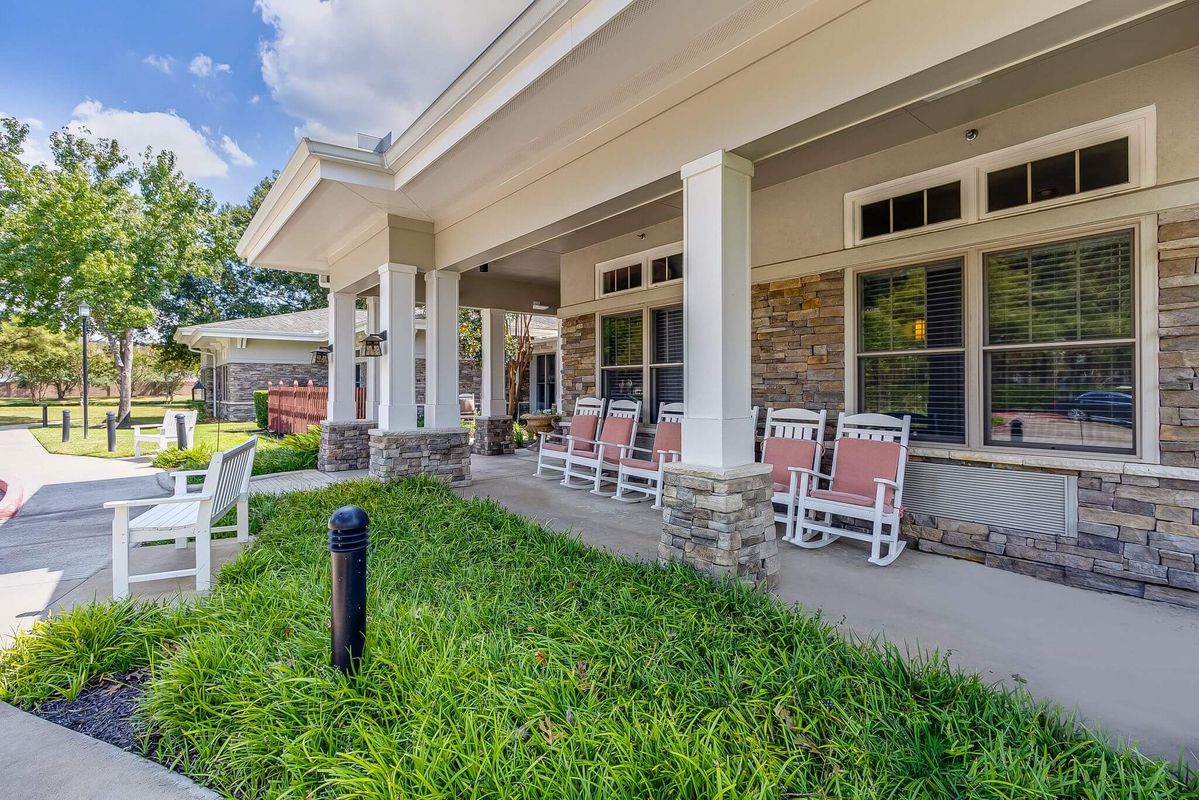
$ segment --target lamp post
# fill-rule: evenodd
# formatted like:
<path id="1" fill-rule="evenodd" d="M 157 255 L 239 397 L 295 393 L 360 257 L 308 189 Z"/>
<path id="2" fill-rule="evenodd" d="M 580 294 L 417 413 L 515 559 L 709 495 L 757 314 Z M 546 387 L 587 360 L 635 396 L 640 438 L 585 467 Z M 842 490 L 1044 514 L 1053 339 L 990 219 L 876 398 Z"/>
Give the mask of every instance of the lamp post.
<path id="1" fill-rule="evenodd" d="M 88 436 L 88 401 L 89 397 L 88 384 L 88 323 L 90 315 L 90 307 L 85 301 L 79 303 L 78 312 L 82 325 L 82 402 L 83 424 L 83 436 L 86 440 Z"/>

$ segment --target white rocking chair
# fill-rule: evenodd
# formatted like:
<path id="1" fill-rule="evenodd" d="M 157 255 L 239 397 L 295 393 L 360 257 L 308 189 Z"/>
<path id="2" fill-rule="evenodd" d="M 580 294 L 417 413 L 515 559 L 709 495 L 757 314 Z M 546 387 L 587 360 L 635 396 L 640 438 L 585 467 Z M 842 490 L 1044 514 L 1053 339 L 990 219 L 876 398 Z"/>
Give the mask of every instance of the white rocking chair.
<path id="1" fill-rule="evenodd" d="M 822 409 L 818 412 L 800 408 L 768 409 L 764 436 L 761 443 L 761 463 L 772 465 L 773 503 L 785 510 L 775 512 L 775 521 L 786 523 L 785 539 L 790 540 L 793 534 L 800 485 L 806 482 L 800 470 L 818 470 L 824 450 L 823 443 L 828 412 Z"/>
<path id="2" fill-rule="evenodd" d="M 891 564 L 904 549 L 905 543 L 900 538 L 904 477 L 910 429 L 910 415 L 901 419 L 879 414 L 842 415 L 838 419 L 832 474 L 825 475 L 815 470 L 801 469 L 795 513 L 797 529 L 783 539 L 805 548 L 822 547 L 843 536 L 871 543 L 870 562 L 881 567 Z M 833 526 L 833 516 L 861 520 L 871 525 L 871 530 L 866 532 Z M 818 488 L 822 481 L 828 488 Z M 881 552 L 885 543 L 886 555 Z"/>
<path id="3" fill-rule="evenodd" d="M 538 462 L 535 477 L 545 477 L 542 472 L 553 471 L 561 473 L 564 479 L 568 464 L 568 452 L 569 448 L 568 435 L 549 432 L 542 432 L 538 450 Z M 576 435 L 585 440 L 593 440 L 597 438 L 600 422 L 606 406 L 606 400 L 592 397 L 581 397 L 576 402 L 570 428 L 570 435 Z"/>
<path id="4" fill-rule="evenodd" d="M 248 441 L 227 451 L 215 453 L 206 471 L 175 471 L 175 494 L 170 497 L 105 502 L 104 508 L 114 510 L 113 533 L 113 598 L 119 599 L 129 595 L 129 583 L 195 576 L 197 591 L 207 590 L 211 583 L 211 533 L 236 531 L 239 543 L 249 541 L 248 510 L 249 482 L 256 449 L 256 436 Z M 132 575 L 129 571 L 130 551 L 135 544 L 151 541 L 174 539 L 177 549 L 184 549 L 189 538 L 196 541 L 196 568 Z M 204 484 L 198 493 L 187 493 L 187 478 L 193 475 L 204 475 Z M 211 526 L 236 505 L 236 525 L 220 527 Z M 149 507 L 147 511 L 130 520 L 130 508 Z"/>
<path id="5" fill-rule="evenodd" d="M 568 438 L 567 466 L 561 484 L 570 488 L 590 488 L 593 494 L 609 496 L 613 493 L 600 490 L 602 483 L 613 483 L 615 478 L 605 476 L 606 472 L 617 471 L 622 454 L 635 442 L 641 409 L 641 401 L 617 400 L 608 402 L 608 411 L 598 437 L 592 440 L 587 440 L 572 433 Z"/>
<path id="6" fill-rule="evenodd" d="M 633 446 L 622 448 L 618 469 L 616 492 L 613 499 L 635 504 L 651 498 L 655 501 L 652 508 L 661 510 L 662 506 L 663 474 L 665 465 L 681 458 L 681 424 L 685 408 L 682 403 L 663 404 L 659 406 L 654 442 L 652 448 L 641 448 Z M 633 457 L 632 452 L 650 453 L 649 460 Z"/>
<path id="7" fill-rule="evenodd" d="M 194 433 L 199 412 L 195 409 L 186 411 L 167 410 L 164 414 L 162 423 L 155 425 L 133 425 L 133 438 L 134 456 L 142 455 L 142 442 L 154 445 L 154 452 L 166 450 L 173 444 L 177 444 L 176 414 L 183 414 L 185 425 L 188 447 L 192 446 L 194 442 Z"/>

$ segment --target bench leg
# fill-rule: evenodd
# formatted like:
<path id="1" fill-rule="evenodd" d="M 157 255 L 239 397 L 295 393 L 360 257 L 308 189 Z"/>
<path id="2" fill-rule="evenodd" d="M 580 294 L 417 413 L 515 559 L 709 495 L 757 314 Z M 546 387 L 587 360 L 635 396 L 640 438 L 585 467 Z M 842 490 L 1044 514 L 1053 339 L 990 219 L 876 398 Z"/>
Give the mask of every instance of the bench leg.
<path id="1" fill-rule="evenodd" d="M 237 527 L 237 541 L 242 542 L 247 542 L 249 538 L 248 523 L 248 499 L 244 497 L 236 503 Z"/>
<path id="2" fill-rule="evenodd" d="M 129 533 L 128 529 L 129 517 L 129 509 L 125 507 L 114 508 L 114 518 L 112 528 L 112 544 L 113 598 L 118 600 L 129 596 Z"/>
<path id="3" fill-rule="evenodd" d="M 204 524 L 197 530 L 196 541 L 196 591 L 207 591 L 211 585 L 211 533 L 209 525 Z"/>

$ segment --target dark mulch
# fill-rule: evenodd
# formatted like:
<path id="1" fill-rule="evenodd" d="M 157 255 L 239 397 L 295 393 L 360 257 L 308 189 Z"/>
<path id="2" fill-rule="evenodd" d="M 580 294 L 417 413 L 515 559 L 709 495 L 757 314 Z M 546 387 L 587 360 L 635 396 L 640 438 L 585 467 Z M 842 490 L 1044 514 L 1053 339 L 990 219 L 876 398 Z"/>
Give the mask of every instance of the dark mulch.
<path id="1" fill-rule="evenodd" d="M 61 700 L 45 702 L 33 712 L 39 717 L 140 755 L 144 753 L 143 737 L 133 718 L 140 698 L 149 680 L 149 670 L 139 669 L 107 679 L 82 691 L 74 701 Z"/>

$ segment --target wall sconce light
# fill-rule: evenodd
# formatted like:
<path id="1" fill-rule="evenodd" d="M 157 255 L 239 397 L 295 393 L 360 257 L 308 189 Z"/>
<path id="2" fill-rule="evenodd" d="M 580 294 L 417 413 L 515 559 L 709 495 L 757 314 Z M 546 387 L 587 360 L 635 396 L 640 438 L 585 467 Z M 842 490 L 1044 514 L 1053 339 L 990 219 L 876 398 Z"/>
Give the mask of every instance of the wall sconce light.
<path id="1" fill-rule="evenodd" d="M 923 319 L 916 319 L 914 325 L 914 336 L 916 341 L 920 342 L 924 342 L 926 338 L 926 321 Z"/>
<path id="2" fill-rule="evenodd" d="M 363 338 L 363 357 L 382 357 L 382 343 L 387 340 L 387 334 L 385 330 L 378 333 L 369 334 Z"/>
<path id="3" fill-rule="evenodd" d="M 311 351 L 311 363 L 315 366 L 323 366 L 327 367 L 329 363 L 329 357 L 333 350 L 333 345 L 329 345 L 319 347 Z"/>
<path id="4" fill-rule="evenodd" d="M 532 303 L 533 310 L 538 311 L 544 311 L 548 310 L 549 306 L 535 299 Z"/>
<path id="5" fill-rule="evenodd" d="M 489 270 L 489 262 L 483 264 L 479 266 L 479 273 L 487 273 Z"/>

